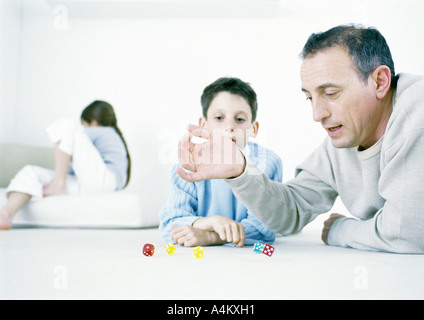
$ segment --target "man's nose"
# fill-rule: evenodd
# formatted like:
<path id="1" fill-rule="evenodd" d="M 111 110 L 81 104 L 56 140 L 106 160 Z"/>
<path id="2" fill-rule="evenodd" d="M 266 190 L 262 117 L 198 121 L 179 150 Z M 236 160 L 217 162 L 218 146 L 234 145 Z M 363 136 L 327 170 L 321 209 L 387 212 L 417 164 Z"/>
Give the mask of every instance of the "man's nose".
<path id="1" fill-rule="evenodd" d="M 324 102 L 317 100 L 313 101 L 312 100 L 313 117 L 314 121 L 318 122 L 322 122 L 322 120 L 329 118 L 331 114 L 329 111 L 328 106 Z"/>

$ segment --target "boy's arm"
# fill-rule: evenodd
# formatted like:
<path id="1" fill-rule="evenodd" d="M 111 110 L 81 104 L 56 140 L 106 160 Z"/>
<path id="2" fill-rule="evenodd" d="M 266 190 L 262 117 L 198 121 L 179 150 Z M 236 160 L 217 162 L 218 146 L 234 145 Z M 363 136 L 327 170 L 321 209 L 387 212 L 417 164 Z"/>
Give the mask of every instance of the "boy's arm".
<path id="1" fill-rule="evenodd" d="M 210 231 L 197 228 L 187 225 L 182 226 L 172 226 L 172 238 L 173 242 L 177 243 L 183 246 L 189 247 L 196 246 L 200 246 L 219 245 L 227 243 L 227 240 L 221 240 L 219 235 L 213 231 Z"/>
<path id="2" fill-rule="evenodd" d="M 171 179 L 172 191 L 167 203 L 160 212 L 160 224 L 159 228 L 162 236 L 166 241 L 171 241 L 172 226 L 180 226 L 187 225 L 191 226 L 199 217 L 195 214 L 198 206 L 197 193 L 194 183 L 190 183 L 180 178 L 175 172 L 175 169 L 179 166 L 174 166 L 171 175 Z"/>
<path id="3" fill-rule="evenodd" d="M 167 203 L 160 213 L 160 232 L 165 241 L 174 242 L 184 246 L 207 245 L 216 245 L 223 244 L 228 242 L 225 237 L 221 238 L 213 229 L 204 230 L 194 227 L 195 222 L 204 219 L 199 217 L 196 213 L 198 206 L 198 199 L 195 185 L 184 180 L 177 175 L 175 169 L 179 166 L 174 166 L 171 176 L 172 191 Z"/>
<path id="4" fill-rule="evenodd" d="M 264 242 L 270 244 L 271 244 L 275 241 L 276 235 L 275 233 L 266 227 L 258 220 L 251 214 L 248 213 L 248 216 L 240 222 L 243 226 L 245 233 L 245 245 L 254 245 L 258 241 Z"/>
<path id="5" fill-rule="evenodd" d="M 233 242 L 236 246 L 241 247 L 244 245 L 252 245 L 257 241 L 261 241 L 271 243 L 275 241 L 275 233 L 267 228 L 252 215 L 248 213 L 247 217 L 238 222 L 226 217 L 218 216 L 220 215 L 205 218 L 201 218 L 195 222 L 193 226 L 200 228 L 217 232 L 223 240 L 228 238 L 228 242 Z M 255 156 L 255 163 L 259 163 L 266 176 L 270 179 L 277 182 L 282 182 L 282 161 L 276 154 L 261 147 L 254 152 Z M 255 148 L 259 148 L 256 144 Z"/>
<path id="6" fill-rule="evenodd" d="M 234 243 L 238 247 L 243 247 L 245 240 L 245 233 L 243 225 L 230 218 L 218 215 L 208 217 L 200 218 L 193 223 L 193 227 L 198 229 L 205 230 L 211 232 L 216 233 L 219 237 L 214 244 Z"/>

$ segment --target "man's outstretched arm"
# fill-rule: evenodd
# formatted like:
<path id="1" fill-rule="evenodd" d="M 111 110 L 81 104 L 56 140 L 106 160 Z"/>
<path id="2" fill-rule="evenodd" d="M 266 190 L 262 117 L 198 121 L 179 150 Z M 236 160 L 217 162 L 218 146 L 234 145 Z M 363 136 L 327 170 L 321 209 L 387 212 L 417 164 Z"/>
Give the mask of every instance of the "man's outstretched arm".
<path id="1" fill-rule="evenodd" d="M 256 167 L 246 164 L 246 160 L 234 143 L 223 143 L 222 137 L 205 129 L 190 125 L 189 134 L 180 141 L 179 150 L 179 156 L 184 168 L 193 172 L 188 174 L 182 170 L 177 171 L 182 178 L 188 181 L 196 181 L 206 179 L 225 179 L 232 189 L 237 198 L 245 205 L 249 212 L 271 230 L 277 233 L 286 235 L 298 232 L 318 215 L 331 209 L 337 194 L 329 185 L 307 171 L 303 171 L 289 184 L 272 181 Z M 201 144 L 195 144 L 191 142 L 193 135 L 207 140 Z M 215 161 L 218 153 L 218 158 L 226 161 Z"/>

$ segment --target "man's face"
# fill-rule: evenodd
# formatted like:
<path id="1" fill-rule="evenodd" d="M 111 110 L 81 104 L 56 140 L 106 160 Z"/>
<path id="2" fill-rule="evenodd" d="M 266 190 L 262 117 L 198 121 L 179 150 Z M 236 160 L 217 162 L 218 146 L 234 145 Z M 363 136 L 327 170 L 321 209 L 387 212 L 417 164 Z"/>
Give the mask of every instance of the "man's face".
<path id="1" fill-rule="evenodd" d="M 379 125 L 382 111 L 378 106 L 378 101 L 375 94 L 374 82 L 369 80 L 367 85 L 358 75 L 347 52 L 339 46 L 325 50 L 305 59 L 302 64 L 301 71 L 302 90 L 312 105 L 314 121 L 320 122 L 332 140 L 333 146 L 337 148 L 350 148 L 355 147 L 368 148 L 379 140 Z"/>
<path id="2" fill-rule="evenodd" d="M 239 148 L 243 149 L 248 141 L 249 137 L 255 137 L 258 130 L 258 124 L 255 120 L 252 124 L 252 113 L 249 105 L 245 99 L 240 96 L 226 92 L 221 92 L 212 100 L 207 113 L 207 120 L 203 117 L 199 119 L 200 126 L 204 126 L 211 130 L 218 130 L 234 142 Z"/>

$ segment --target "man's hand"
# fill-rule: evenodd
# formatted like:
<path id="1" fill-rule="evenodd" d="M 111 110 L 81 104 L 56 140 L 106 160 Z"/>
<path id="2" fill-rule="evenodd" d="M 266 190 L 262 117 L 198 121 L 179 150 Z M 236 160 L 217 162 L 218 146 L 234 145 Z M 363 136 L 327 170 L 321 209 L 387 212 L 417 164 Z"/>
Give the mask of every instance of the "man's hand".
<path id="1" fill-rule="evenodd" d="M 222 216 L 217 215 L 198 219 L 193 223 L 193 227 L 217 233 L 222 241 L 226 242 L 233 243 L 238 247 L 243 247 L 245 240 L 245 233 L 243 225 L 229 218 Z"/>
<path id="2" fill-rule="evenodd" d="M 337 219 L 343 218 L 346 216 L 339 214 L 334 213 L 330 215 L 329 219 L 328 219 L 324 222 L 324 226 L 322 232 L 321 240 L 327 245 L 329 245 L 328 240 L 328 236 L 331 228 L 333 224 Z"/>
<path id="3" fill-rule="evenodd" d="M 180 177 L 190 182 L 213 179 L 218 179 L 233 178 L 241 175 L 244 171 L 246 164 L 244 156 L 238 149 L 235 143 L 225 136 L 219 131 L 212 132 L 208 129 L 192 125 L 189 125 L 188 129 L 189 133 L 182 138 L 179 143 L 178 155 L 183 168 L 193 172 L 189 174 L 180 168 L 176 170 Z M 199 137 L 207 140 L 206 142 L 198 144 L 192 142 L 192 137 Z"/>

